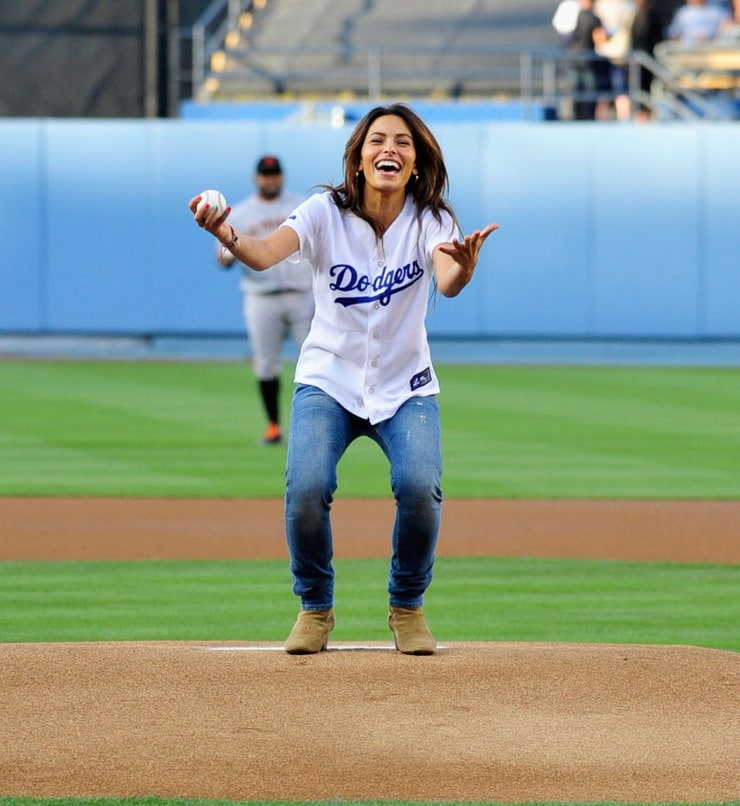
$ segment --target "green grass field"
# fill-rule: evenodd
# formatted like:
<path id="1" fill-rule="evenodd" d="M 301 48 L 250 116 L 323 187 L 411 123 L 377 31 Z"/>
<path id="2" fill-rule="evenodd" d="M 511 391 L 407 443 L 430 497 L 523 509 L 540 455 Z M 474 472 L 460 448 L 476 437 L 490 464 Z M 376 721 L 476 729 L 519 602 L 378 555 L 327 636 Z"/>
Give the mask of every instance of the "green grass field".
<path id="1" fill-rule="evenodd" d="M 740 369 L 440 366 L 445 488 L 447 497 L 554 498 L 737 498 L 740 493 Z M 256 444 L 264 424 L 250 370 L 238 363 L 186 363 L 0 361 L 0 495 L 84 495 L 238 497 L 281 497 L 285 449 L 263 449 Z M 339 464 L 340 496 L 387 497 L 389 472 L 384 458 L 372 441 L 359 440 Z M 285 369 L 283 408 L 288 409 L 291 372 Z"/>
<path id="2" fill-rule="evenodd" d="M 740 651 L 739 567 L 714 564 L 640 563 L 531 558 L 440 558 L 425 609 L 439 641 L 541 641 L 680 644 Z M 0 564 L 0 642 L 158 640 L 227 640 L 278 641 L 284 639 L 295 617 L 296 603 L 291 594 L 287 563 L 280 561 L 162 561 L 154 562 L 8 562 Z M 332 637 L 337 641 L 389 641 L 385 603 L 386 560 L 348 560 L 336 559 L 338 621 Z"/>
<path id="3" fill-rule="evenodd" d="M 447 497 L 737 499 L 740 492 L 740 369 L 439 366 L 445 461 L 444 487 Z M 285 448 L 257 447 L 263 423 L 250 370 L 239 364 L 64 361 L 0 361 L 0 495 L 281 497 Z M 688 644 L 738 651 L 740 567 L 708 564 L 637 563 L 490 557 L 440 559 L 426 609 L 439 640 L 546 641 Z M 296 613 L 285 562 L 174 562 L 0 562 L 0 642 L 128 640 L 281 640 Z M 338 549 L 336 640 L 389 640 L 384 621 L 386 560 L 342 560 Z M 340 496 L 388 496 L 388 470 L 380 451 L 366 439 L 352 446 L 340 467 Z M 0 806 L 217 806 L 217 802 L 150 798 L 64 799 L 0 797 Z"/>

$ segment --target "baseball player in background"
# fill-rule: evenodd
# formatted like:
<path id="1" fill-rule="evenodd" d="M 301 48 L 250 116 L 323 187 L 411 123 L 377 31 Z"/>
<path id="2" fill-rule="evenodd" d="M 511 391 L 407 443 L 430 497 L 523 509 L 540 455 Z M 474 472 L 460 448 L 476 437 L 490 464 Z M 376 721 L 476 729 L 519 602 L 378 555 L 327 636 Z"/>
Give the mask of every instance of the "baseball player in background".
<path id="1" fill-rule="evenodd" d="M 280 391 L 281 357 L 284 341 L 289 336 L 299 349 L 308 334 L 314 311 L 311 265 L 306 261 L 292 262 L 283 259 L 268 272 L 255 271 L 240 263 L 242 271 L 243 311 L 247 332 L 252 348 L 253 366 L 268 424 L 261 441 L 267 445 L 279 444 L 282 440 L 280 417 Z M 259 239 L 274 231 L 305 198 L 284 188 L 284 175 L 279 159 L 271 154 L 258 159 L 253 180 L 257 191 L 233 206 L 229 219 L 239 230 Z M 226 247 L 219 245 L 216 253 L 219 266 L 230 268 L 237 261 Z"/>

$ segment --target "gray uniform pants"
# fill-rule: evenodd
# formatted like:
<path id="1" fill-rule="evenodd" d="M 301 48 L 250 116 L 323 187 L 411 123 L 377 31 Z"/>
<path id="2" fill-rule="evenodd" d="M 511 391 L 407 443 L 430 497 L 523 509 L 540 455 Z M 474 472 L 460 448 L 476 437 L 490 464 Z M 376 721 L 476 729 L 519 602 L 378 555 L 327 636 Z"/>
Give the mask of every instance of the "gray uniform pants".
<path id="1" fill-rule="evenodd" d="M 266 380 L 278 377 L 281 371 L 281 359 L 283 343 L 289 336 L 299 349 L 308 334 L 314 311 L 313 293 L 309 291 L 285 291 L 267 294 L 245 293 L 243 312 L 253 356 L 253 368 L 257 380 Z"/>

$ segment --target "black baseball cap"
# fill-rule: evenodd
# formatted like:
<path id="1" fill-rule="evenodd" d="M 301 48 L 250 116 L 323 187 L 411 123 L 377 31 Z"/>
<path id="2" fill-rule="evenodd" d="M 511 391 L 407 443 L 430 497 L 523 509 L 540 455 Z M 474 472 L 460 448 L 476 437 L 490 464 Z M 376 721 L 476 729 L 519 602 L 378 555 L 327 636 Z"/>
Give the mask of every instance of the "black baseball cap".
<path id="1" fill-rule="evenodd" d="M 259 159 L 256 168 L 256 173 L 264 175 L 269 175 L 282 174 L 282 167 L 277 157 L 270 155 L 265 155 Z"/>

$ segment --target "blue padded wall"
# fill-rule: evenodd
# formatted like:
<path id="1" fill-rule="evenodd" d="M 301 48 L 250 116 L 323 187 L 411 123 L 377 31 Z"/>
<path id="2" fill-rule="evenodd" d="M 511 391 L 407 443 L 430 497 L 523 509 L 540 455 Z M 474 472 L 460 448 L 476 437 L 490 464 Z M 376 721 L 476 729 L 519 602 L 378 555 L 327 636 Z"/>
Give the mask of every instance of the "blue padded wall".
<path id="1" fill-rule="evenodd" d="M 439 299 L 429 312 L 429 333 L 441 336 L 644 337 L 695 338 L 740 336 L 740 162 L 736 158 L 740 124 L 654 124 L 650 125 L 445 121 L 432 123 L 446 156 L 451 181 L 450 196 L 466 231 L 496 220 L 502 227 L 486 244 L 474 283 L 456 300 Z M 231 202 L 250 192 L 255 158 L 269 150 L 283 159 L 290 188 L 308 194 L 316 184 L 341 181 L 343 147 L 351 129 L 273 120 L 41 120 L 0 121 L 0 168 L 6 208 L 0 219 L 0 332 L 154 334 L 242 334 L 239 271 L 224 272 L 215 265 L 212 239 L 195 227 L 186 206 L 189 197 L 208 187 L 220 188 Z"/>

